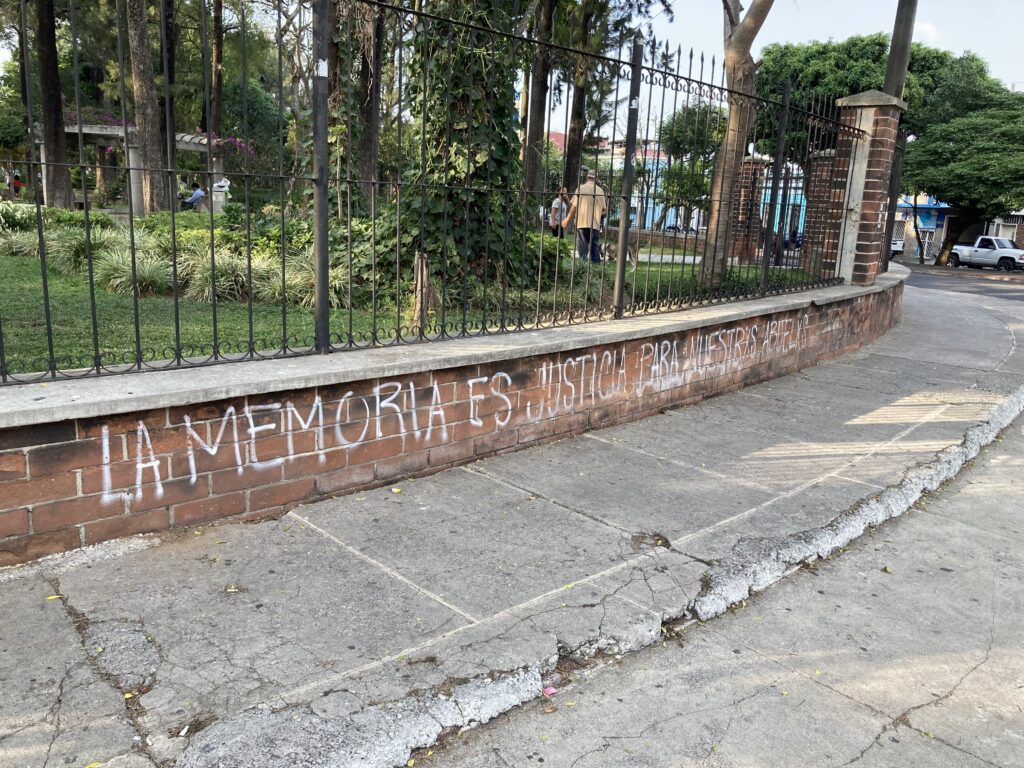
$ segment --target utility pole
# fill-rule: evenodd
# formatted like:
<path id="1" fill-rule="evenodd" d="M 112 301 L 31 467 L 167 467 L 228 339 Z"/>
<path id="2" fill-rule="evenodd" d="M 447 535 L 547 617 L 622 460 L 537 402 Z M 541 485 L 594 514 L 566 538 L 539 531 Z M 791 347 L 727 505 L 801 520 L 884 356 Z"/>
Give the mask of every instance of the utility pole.
<path id="1" fill-rule="evenodd" d="M 885 93 L 902 99 L 910 59 L 917 5 L 917 0 L 899 0 L 896 19 L 892 36 L 884 88 Z"/>

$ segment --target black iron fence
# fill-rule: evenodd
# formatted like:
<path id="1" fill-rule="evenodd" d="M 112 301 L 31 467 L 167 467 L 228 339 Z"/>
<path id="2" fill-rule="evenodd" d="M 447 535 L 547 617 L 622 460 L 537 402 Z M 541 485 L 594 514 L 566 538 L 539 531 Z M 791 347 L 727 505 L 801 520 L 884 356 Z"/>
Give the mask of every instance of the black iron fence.
<path id="1" fill-rule="evenodd" d="M 6 143 L 4 202 L 0 202 L 0 382 L 7 383 L 298 355 L 558 326 L 807 289 L 837 282 L 841 210 L 859 132 L 841 123 L 831 103 L 793 104 L 789 93 L 752 95 L 731 89 L 719 63 L 652 43 L 614 26 L 581 28 L 575 40 L 557 31 L 574 25 L 504 4 L 442 0 L 404 5 L 364 0 L 265 0 L 224 5 L 220 0 L 108 0 L 97 9 L 78 0 L 55 0 L 52 19 L 39 4 L 23 1 L 13 67 L 20 80 L 24 130 Z"/>

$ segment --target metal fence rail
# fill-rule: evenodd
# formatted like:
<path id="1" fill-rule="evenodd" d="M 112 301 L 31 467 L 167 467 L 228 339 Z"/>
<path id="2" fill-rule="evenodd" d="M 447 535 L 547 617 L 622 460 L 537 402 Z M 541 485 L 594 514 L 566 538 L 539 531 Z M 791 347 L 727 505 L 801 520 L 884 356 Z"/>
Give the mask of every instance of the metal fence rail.
<path id="1" fill-rule="evenodd" d="M 849 170 L 860 134 L 840 121 L 831 103 L 794 104 L 788 93 L 754 95 L 729 90 L 720 64 L 615 29 L 588 30 L 566 45 L 544 32 L 567 21 L 475 10 L 476 4 L 443 0 L 415 7 L 369 0 L 263 0 L 224 7 L 220 1 L 158 2 L 111 0 L 111 24 L 83 23 L 84 0 L 56 0 L 54 21 L 23 0 L 16 60 L 23 71 L 24 142 L 0 162 L 11 181 L 0 204 L 0 383 L 13 383 L 336 351 L 565 325 L 812 288 L 837 282 L 839 229 Z M 70 73 L 56 83 L 47 52 L 49 22 L 71 62 Z"/>

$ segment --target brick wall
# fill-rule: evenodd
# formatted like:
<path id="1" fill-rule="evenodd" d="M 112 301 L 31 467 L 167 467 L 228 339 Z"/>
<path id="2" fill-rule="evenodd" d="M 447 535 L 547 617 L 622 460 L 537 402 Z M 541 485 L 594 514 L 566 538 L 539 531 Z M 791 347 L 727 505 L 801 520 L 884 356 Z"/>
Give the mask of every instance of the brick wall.
<path id="1" fill-rule="evenodd" d="M 374 380 L 121 415 L 0 430 L 0 566 L 123 536 L 197 524 L 224 517 L 272 515 L 309 500 L 425 474 L 483 457 L 641 417 L 787 373 L 852 350 L 884 333 L 899 317 L 902 286 L 850 300 L 674 334 L 495 363 L 413 374 L 393 380 Z"/>

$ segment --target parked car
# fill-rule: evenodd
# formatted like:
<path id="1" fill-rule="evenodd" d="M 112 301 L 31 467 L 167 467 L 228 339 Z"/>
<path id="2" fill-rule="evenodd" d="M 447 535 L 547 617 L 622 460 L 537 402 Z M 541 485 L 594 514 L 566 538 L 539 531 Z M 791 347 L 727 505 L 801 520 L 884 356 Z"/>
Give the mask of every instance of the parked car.
<path id="1" fill-rule="evenodd" d="M 671 224 L 665 226 L 663 229 L 664 232 L 674 234 L 680 233 L 685 234 L 694 234 L 697 232 L 693 227 Z"/>
<path id="2" fill-rule="evenodd" d="M 1018 248 L 1014 242 L 1006 238 L 987 236 L 981 236 L 973 244 L 959 244 L 954 247 L 948 259 L 948 266 L 952 268 L 958 267 L 962 264 L 974 268 L 981 268 L 987 266 L 993 267 L 999 270 L 1011 272 L 1019 268 L 1024 269 L 1024 249 Z"/>

